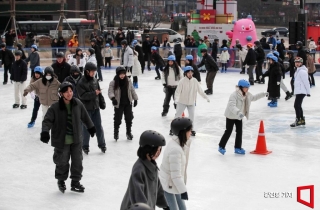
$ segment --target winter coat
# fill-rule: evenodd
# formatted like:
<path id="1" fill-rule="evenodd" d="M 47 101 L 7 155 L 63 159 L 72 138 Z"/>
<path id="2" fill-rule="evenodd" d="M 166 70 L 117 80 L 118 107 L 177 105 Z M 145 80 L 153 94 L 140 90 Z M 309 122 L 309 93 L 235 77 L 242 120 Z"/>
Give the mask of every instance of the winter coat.
<path id="1" fill-rule="evenodd" d="M 33 51 L 35 52 L 30 53 L 27 59 L 25 59 L 26 64 L 27 63 L 30 62 L 30 68 L 33 69 L 37 66 L 40 66 L 40 57 L 38 52 L 37 51 Z"/>
<path id="2" fill-rule="evenodd" d="M 131 47 L 127 46 L 124 51 L 124 53 L 122 59 L 120 63 L 125 67 L 132 67 L 134 63 L 133 55 L 133 51 Z"/>
<path id="3" fill-rule="evenodd" d="M 165 62 L 161 56 L 156 52 L 153 52 L 151 55 L 151 62 L 156 66 L 165 66 Z"/>
<path id="4" fill-rule="evenodd" d="M 105 58 L 112 58 L 113 56 L 113 52 L 111 48 L 103 48 L 101 51 L 102 56 Z"/>
<path id="5" fill-rule="evenodd" d="M 241 49 L 243 50 L 239 50 L 239 58 L 240 58 L 242 62 L 244 62 L 248 51 L 244 48 Z"/>
<path id="6" fill-rule="evenodd" d="M 294 59 L 295 58 L 291 57 L 288 62 L 289 62 L 289 65 L 287 69 L 286 68 L 286 72 L 290 71 L 290 77 L 294 77 L 295 69 L 295 64 Z"/>
<path id="7" fill-rule="evenodd" d="M 79 64 L 77 65 L 77 59 L 76 57 L 77 55 L 75 54 L 69 59 L 68 64 L 72 65 L 76 65 L 76 66 L 81 67 L 85 67 L 86 61 L 84 56 L 82 55 L 81 55 Z"/>
<path id="8" fill-rule="evenodd" d="M 303 66 L 297 68 L 297 69 L 294 76 L 295 80 L 294 81 L 294 93 L 295 95 L 300 94 L 310 94 L 310 84 L 308 78 L 309 78 L 308 73 L 308 72 L 307 68 L 303 65 Z"/>
<path id="9" fill-rule="evenodd" d="M 99 95 L 96 95 L 96 91 L 94 90 L 100 90 L 100 87 L 97 79 L 96 78 L 92 78 L 92 80 L 88 80 L 87 77 L 86 72 L 85 74 L 79 81 L 77 86 L 76 87 L 78 94 L 79 98 L 84 105 L 86 109 L 86 110 L 91 111 L 98 109 L 99 109 Z"/>
<path id="10" fill-rule="evenodd" d="M 95 64 L 96 66 L 97 64 L 97 62 L 95 54 L 91 55 L 88 57 L 87 63 L 89 63 L 90 62 Z"/>
<path id="11" fill-rule="evenodd" d="M 133 76 L 138 76 L 142 74 L 142 68 L 140 63 L 138 59 L 139 55 L 138 56 L 138 52 L 135 51 L 136 55 L 134 55 L 134 63 L 132 69 L 132 76 L 135 77 Z"/>
<path id="12" fill-rule="evenodd" d="M 263 49 L 261 48 L 263 47 L 258 47 L 255 49 L 256 55 L 256 60 L 257 62 L 261 62 L 264 61 L 265 57 L 265 53 Z"/>
<path id="13" fill-rule="evenodd" d="M 243 66 L 247 65 L 251 66 L 249 65 L 256 65 L 256 59 L 257 61 L 256 56 L 256 55 L 255 51 L 251 48 L 250 47 L 247 53 L 246 57 L 243 63 Z"/>
<path id="14" fill-rule="evenodd" d="M 106 43 L 110 43 L 108 44 L 113 45 L 114 41 L 114 36 L 109 32 L 107 32 L 107 34 L 105 36 Z"/>
<path id="15" fill-rule="evenodd" d="M 161 79 L 163 84 L 166 85 L 177 86 L 180 80 L 184 77 L 184 73 L 181 68 L 177 65 L 177 67 L 179 70 L 179 76 L 178 74 L 176 78 L 176 71 L 174 66 L 174 68 L 170 66 L 166 67 L 168 66 L 165 67 L 164 71 L 162 71 L 162 75 Z M 168 84 L 168 77 L 174 77 L 175 82 L 173 82 L 177 84 L 176 85 L 170 84 Z"/>
<path id="16" fill-rule="evenodd" d="M 17 82 L 23 82 L 27 80 L 28 69 L 27 66 L 26 62 L 20 59 L 20 60 L 13 62 L 11 69 L 10 81 L 11 80 Z"/>
<path id="17" fill-rule="evenodd" d="M 152 46 L 154 46 L 158 48 L 159 46 L 160 48 L 160 43 L 158 39 L 156 40 L 152 40 L 151 43 L 152 41 Z"/>
<path id="18" fill-rule="evenodd" d="M 180 43 L 176 43 L 174 46 L 173 53 L 174 51 L 175 56 L 182 56 L 182 48 Z"/>
<path id="19" fill-rule="evenodd" d="M 5 35 L 6 45 L 9 46 L 13 46 L 14 44 L 14 40 L 16 36 L 16 33 L 13 33 L 9 34 L 11 33 L 6 33 Z"/>
<path id="20" fill-rule="evenodd" d="M 224 114 L 226 118 L 230 119 L 241 120 L 240 115 L 241 114 L 243 114 L 248 120 L 249 118 L 249 114 L 251 102 L 262 98 L 265 97 L 266 94 L 265 93 L 261 93 L 254 95 L 253 95 L 249 92 L 246 93 L 246 97 L 243 96 L 241 91 L 238 87 L 237 90 L 230 95 L 228 103 Z M 244 110 L 245 113 L 241 113 L 244 112 L 241 110 Z M 243 103 L 245 102 L 246 104 Z"/>
<path id="21" fill-rule="evenodd" d="M 189 79 L 188 77 L 185 77 L 180 80 L 175 92 L 175 103 L 179 103 L 187 105 L 195 105 L 197 96 L 197 92 L 198 93 L 205 99 L 208 99 L 207 95 L 205 94 L 200 85 L 198 81 L 194 78 Z"/>
<path id="22" fill-rule="evenodd" d="M 68 44 L 68 47 L 78 47 L 79 45 L 78 40 L 74 37 L 76 37 L 78 36 L 74 34 L 72 38 L 70 40 Z"/>
<path id="23" fill-rule="evenodd" d="M 206 43 L 207 48 L 210 48 L 211 46 L 211 44 L 209 40 L 207 39 L 205 40 L 204 41 L 205 45 Z"/>
<path id="24" fill-rule="evenodd" d="M 134 49 L 138 54 L 138 59 L 140 63 L 141 64 L 145 63 L 144 57 L 142 49 L 142 47 L 138 45 L 136 45 Z"/>
<path id="25" fill-rule="evenodd" d="M 110 100 L 114 97 L 117 101 L 118 102 L 116 106 L 113 107 L 118 108 L 119 108 L 121 95 L 121 90 L 119 86 L 116 90 L 115 88 L 114 90 L 115 80 L 112 80 L 109 85 L 108 94 Z M 131 80 L 127 78 L 128 82 L 128 97 L 131 104 L 133 100 L 138 100 L 138 96 L 137 95 L 134 88 L 133 87 Z"/>
<path id="26" fill-rule="evenodd" d="M 97 64 L 98 68 L 100 66 L 104 66 L 103 64 L 103 60 L 101 52 L 101 50 L 100 45 L 99 47 L 97 44 L 93 46 L 92 44 L 92 47 L 95 51 L 96 61 L 97 59 Z"/>
<path id="27" fill-rule="evenodd" d="M 279 53 L 279 57 L 284 60 L 285 56 L 284 50 L 285 51 L 286 50 L 284 44 L 282 43 L 278 44 L 277 45 L 277 50 Z"/>
<path id="28" fill-rule="evenodd" d="M 227 62 L 230 58 L 230 53 L 229 55 L 228 51 L 222 51 L 220 55 L 220 59 L 221 63 L 227 63 Z"/>
<path id="29" fill-rule="evenodd" d="M 198 68 L 204 65 L 205 65 L 205 67 L 208 72 L 211 71 L 218 71 L 219 69 L 217 65 L 212 56 L 206 53 L 203 57 L 203 59 L 202 59 L 200 64 L 197 65 Z"/>
<path id="30" fill-rule="evenodd" d="M 4 50 L 0 50 L 2 61 L 2 65 L 4 65 L 6 67 L 11 67 L 12 64 L 15 60 L 15 58 L 11 50 L 8 50 L 7 48 L 3 51 Z"/>
<path id="31" fill-rule="evenodd" d="M 146 41 L 143 41 L 142 45 L 142 49 L 144 54 L 150 54 L 151 52 L 152 42 L 150 41 L 144 40 Z"/>
<path id="32" fill-rule="evenodd" d="M 181 194 L 187 192 L 186 184 L 187 180 L 187 167 L 188 163 L 191 140 L 188 140 L 184 146 L 185 147 L 181 147 L 177 136 L 174 136 L 171 141 L 168 142 L 163 153 L 163 158 L 162 163 L 160 167 L 159 178 L 163 188 L 163 190 L 171 194 Z"/>
<path id="33" fill-rule="evenodd" d="M 308 70 L 309 75 L 310 74 L 315 72 L 316 70 L 315 63 L 314 65 L 314 60 L 313 56 L 309 55 L 307 57 L 307 63 L 306 61 L 307 66 L 306 66 Z"/>
<path id="34" fill-rule="evenodd" d="M 197 79 L 198 82 L 201 82 L 201 76 L 197 66 L 196 65 L 192 63 L 191 67 L 192 65 L 193 69 L 193 73 L 194 71 L 193 76 L 193 77 Z M 189 66 L 191 65 L 187 65 L 185 66 Z"/>
<path id="35" fill-rule="evenodd" d="M 273 46 L 272 48 L 274 49 L 276 47 L 277 43 L 276 39 L 273 37 L 271 38 L 269 38 L 267 42 L 271 43 Z"/>
<path id="36" fill-rule="evenodd" d="M 51 146 L 57 148 L 63 149 L 65 144 L 65 140 L 67 128 L 67 124 L 68 112 L 65 104 L 63 99 L 61 98 L 58 102 L 54 103 L 48 110 L 42 122 L 42 132 L 49 132 L 51 129 Z M 73 143 L 78 143 L 82 144 L 83 138 L 83 130 L 82 126 L 83 124 L 89 129 L 95 126 L 94 125 L 85 108 L 81 101 L 75 98 L 70 101 L 72 107 L 71 108 L 72 121 L 73 131 Z"/>
<path id="37" fill-rule="evenodd" d="M 121 41 L 125 39 L 125 35 L 122 31 L 121 33 L 117 33 L 115 37 L 116 43 L 117 41 L 117 46 L 120 47 L 121 47 Z"/>
<path id="38" fill-rule="evenodd" d="M 75 97 L 79 99 L 79 96 L 76 88 L 78 84 L 82 77 L 82 74 L 79 74 L 79 76 L 78 80 L 73 79 L 71 76 L 66 77 L 64 81 L 64 82 L 66 81 L 71 83 L 73 87 L 73 97 Z"/>
<path id="39" fill-rule="evenodd" d="M 212 56 L 217 56 L 218 52 L 218 43 L 214 42 L 212 44 Z"/>
<path id="40" fill-rule="evenodd" d="M 47 106 L 50 106 L 55 102 L 59 100 L 58 93 L 58 89 L 60 85 L 60 83 L 54 76 L 52 82 L 47 81 L 45 86 L 43 83 L 43 80 L 45 79 L 39 79 L 33 83 L 28 86 L 24 91 L 25 92 L 29 92 L 35 91 L 37 94 L 39 98 L 40 102 L 40 104 Z"/>
<path id="41" fill-rule="evenodd" d="M 303 65 L 306 66 L 306 62 L 307 58 L 306 52 L 301 46 L 298 50 L 296 57 L 301 57 L 303 60 Z"/>
<path id="42" fill-rule="evenodd" d="M 128 30 L 126 35 L 126 39 L 128 44 L 132 44 L 131 43 L 134 39 L 134 33 Z"/>
<path id="43" fill-rule="evenodd" d="M 41 77 L 37 79 L 33 77 L 31 77 L 29 84 L 31 84 L 37 81 L 42 79 L 42 77 Z M 40 94 L 38 89 L 34 90 L 35 95 L 39 96 Z"/>
<path id="44" fill-rule="evenodd" d="M 60 64 L 57 62 L 56 62 L 51 65 L 54 71 L 54 74 L 56 74 L 60 83 L 62 83 L 65 79 L 67 77 L 70 75 L 70 68 L 71 68 L 70 64 L 68 64 L 65 60 Z"/>
<path id="45" fill-rule="evenodd" d="M 276 62 L 276 63 L 271 64 L 269 68 L 262 76 L 263 78 L 265 77 L 269 77 L 268 83 L 268 87 L 267 92 L 268 92 L 270 97 L 273 98 L 280 97 L 280 85 L 277 85 L 277 82 L 280 82 L 282 74 L 279 63 Z"/>
<path id="46" fill-rule="evenodd" d="M 308 46 L 310 50 L 315 50 L 317 48 L 317 44 L 316 46 L 315 41 L 310 41 L 309 46 Z"/>
<path id="47" fill-rule="evenodd" d="M 164 208 L 168 206 L 168 205 L 164 196 L 164 192 L 162 186 L 158 177 L 158 167 L 149 160 L 143 160 L 139 158 L 133 166 L 128 186 L 127 190 L 121 204 L 120 210 L 127 210 L 132 204 L 139 203 L 144 203 L 148 205 L 154 210 L 156 205 L 160 208 Z"/>
<path id="48" fill-rule="evenodd" d="M 198 51 L 197 55 L 200 57 L 202 57 L 201 50 L 202 49 L 207 49 L 207 45 L 205 43 L 201 43 L 198 47 Z"/>

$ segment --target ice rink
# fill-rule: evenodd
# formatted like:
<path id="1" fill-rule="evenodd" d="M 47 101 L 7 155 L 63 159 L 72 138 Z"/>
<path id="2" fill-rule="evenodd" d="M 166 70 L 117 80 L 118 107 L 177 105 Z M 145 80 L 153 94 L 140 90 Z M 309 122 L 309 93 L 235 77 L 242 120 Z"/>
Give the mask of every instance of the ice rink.
<path id="1" fill-rule="evenodd" d="M 219 142 L 225 128 L 224 112 L 230 95 L 234 90 L 239 79 L 248 79 L 248 75 L 240 75 L 238 70 L 231 70 L 227 73 L 218 73 L 213 86 L 213 95 L 209 96 L 211 103 L 198 96 L 196 105 L 194 126 L 197 134 L 192 140 L 188 169 L 188 177 L 187 184 L 189 199 L 186 203 L 188 210 L 305 210 L 309 208 L 297 202 L 297 186 L 315 185 L 315 209 L 320 209 L 320 100 L 320 88 L 319 72 L 315 77 L 317 86 L 311 89 L 311 96 L 304 99 L 303 107 L 306 120 L 306 128 L 291 129 L 289 125 L 295 120 L 294 97 L 287 101 L 283 100 L 286 94 L 281 90 L 281 97 L 276 108 L 267 107 L 268 99 L 264 98 L 251 104 L 250 120 L 245 119 L 243 129 L 243 147 L 248 153 L 243 156 L 234 154 L 234 146 L 235 130 L 226 147 L 227 153 L 223 156 L 217 151 Z M 169 127 L 175 112 L 172 101 L 168 117 L 161 117 L 164 96 L 162 82 L 154 79 L 156 75 L 154 71 L 147 71 L 139 77 L 139 89 L 136 90 L 139 97 L 138 106 L 134 109 L 133 131 L 134 139 L 130 141 L 126 140 L 124 119 L 120 128 L 120 138 L 117 143 L 113 139 L 113 109 L 111 101 L 107 97 L 108 87 L 115 74 L 114 70 L 103 71 L 104 81 L 100 83 L 108 107 L 101 111 L 107 147 L 107 151 L 104 155 L 97 146 L 96 136 L 90 140 L 90 155 L 83 155 L 84 172 L 81 182 L 86 187 L 84 195 L 70 191 L 70 179 L 66 181 L 67 189 L 64 195 L 59 191 L 54 176 L 53 147 L 40 141 L 42 111 L 41 107 L 35 127 L 27 129 L 27 124 L 30 120 L 34 102 L 28 94 L 28 108 L 24 110 L 11 108 L 14 102 L 14 89 L 13 84 L 1 85 L 0 117 L 1 121 L 0 139 L 0 210 L 118 210 L 127 187 L 132 167 L 137 158 L 136 154 L 140 135 L 144 130 L 152 129 L 162 133 L 169 142 Z M 260 120 L 264 121 L 267 146 L 273 152 L 266 156 L 249 154 L 255 149 L 258 133 Z M 256 84 L 248 90 L 254 94 L 267 91 L 267 84 L 263 85 Z M 266 196 L 270 192 L 280 193 L 279 199 Z M 201 87 L 205 90 L 205 74 L 201 73 Z M 309 193 L 302 193 L 302 198 L 309 202 Z M 290 90 L 289 76 L 286 75 L 285 83 Z M 161 156 L 157 161 L 159 166 L 162 160 Z M 0 71 L 1 77 L 4 71 Z"/>

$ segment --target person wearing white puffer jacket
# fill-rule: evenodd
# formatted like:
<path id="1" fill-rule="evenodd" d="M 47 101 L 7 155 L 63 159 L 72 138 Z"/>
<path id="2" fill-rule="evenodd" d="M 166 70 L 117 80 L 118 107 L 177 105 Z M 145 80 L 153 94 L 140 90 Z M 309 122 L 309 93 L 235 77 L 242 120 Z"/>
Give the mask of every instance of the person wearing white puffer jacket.
<path id="1" fill-rule="evenodd" d="M 190 136 L 191 138 L 192 125 L 192 121 L 188 118 L 182 118 L 180 117 L 173 120 L 171 124 L 171 129 L 174 135 L 173 139 L 168 143 L 164 151 L 162 163 L 160 167 L 159 178 L 164 191 L 164 194 L 168 204 L 170 210 L 187 210 L 184 200 L 188 200 L 188 195 L 186 186 L 187 172 L 187 168 L 189 156 L 189 152 L 191 143 Z"/>
<path id="2" fill-rule="evenodd" d="M 133 50 L 134 58 L 134 60 L 132 70 L 133 82 L 133 86 L 136 90 L 138 87 L 138 76 L 142 74 L 142 68 L 138 58 L 139 57 L 139 53 L 137 51 Z"/>

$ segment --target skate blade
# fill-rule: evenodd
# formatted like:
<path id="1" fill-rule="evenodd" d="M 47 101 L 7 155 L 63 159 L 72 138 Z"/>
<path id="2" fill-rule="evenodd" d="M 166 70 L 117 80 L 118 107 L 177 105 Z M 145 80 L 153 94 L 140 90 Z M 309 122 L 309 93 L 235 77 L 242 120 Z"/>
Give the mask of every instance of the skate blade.
<path id="1" fill-rule="evenodd" d="M 71 188 L 71 191 L 79 193 L 84 193 L 84 190 L 80 190 L 75 188 Z"/>
<path id="2" fill-rule="evenodd" d="M 59 189 L 60 192 L 65 193 L 65 189 Z"/>
<path id="3" fill-rule="evenodd" d="M 305 125 L 298 125 L 300 126 L 291 127 L 292 129 L 301 128 L 306 128 Z"/>

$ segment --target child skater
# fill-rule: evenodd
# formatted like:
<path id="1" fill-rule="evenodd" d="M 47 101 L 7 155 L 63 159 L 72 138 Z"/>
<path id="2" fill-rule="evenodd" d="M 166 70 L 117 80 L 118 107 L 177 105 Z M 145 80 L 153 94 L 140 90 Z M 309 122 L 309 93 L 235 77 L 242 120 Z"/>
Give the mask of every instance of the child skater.
<path id="1" fill-rule="evenodd" d="M 105 68 L 107 68 L 108 64 L 110 69 L 111 67 L 111 62 L 113 55 L 112 49 L 110 48 L 110 44 L 108 43 L 104 46 L 106 47 L 102 49 L 101 52 L 102 56 L 104 57 L 105 63 Z"/>
<path id="2" fill-rule="evenodd" d="M 227 63 L 229 62 L 230 56 L 228 52 L 228 48 L 227 47 L 223 47 L 222 50 L 221 54 L 220 55 L 220 59 L 222 67 L 221 69 L 221 73 L 225 72 L 226 74 L 227 68 Z"/>
<path id="3" fill-rule="evenodd" d="M 223 155 L 224 155 L 226 151 L 225 147 L 231 135 L 234 124 L 236 127 L 236 131 L 235 146 L 234 146 L 236 154 L 245 154 L 245 150 L 242 147 L 242 120 L 245 115 L 248 120 L 249 116 L 250 106 L 251 102 L 263 98 L 264 96 L 268 96 L 268 93 L 260 93 L 253 96 L 249 91 L 250 84 L 247 80 L 241 79 L 239 81 L 235 91 L 231 94 L 224 114 L 226 118 L 226 129 L 219 143 L 219 147 L 218 151 Z"/>
<path id="4" fill-rule="evenodd" d="M 135 163 L 132 169 L 127 190 L 122 201 L 121 205 L 120 210 L 128 210 L 131 205 L 137 203 L 143 203 L 149 205 L 153 210 L 157 206 L 165 210 L 170 210 L 170 209 L 165 198 L 163 189 L 158 176 L 158 169 L 157 164 L 155 160 L 159 157 L 162 147 L 166 145 L 165 138 L 160 133 L 151 130 L 147 130 L 142 133 L 140 137 L 139 144 L 140 145 L 137 154 L 139 158 Z"/>
<path id="5" fill-rule="evenodd" d="M 181 117 L 183 112 L 187 107 L 189 115 L 189 116 L 192 122 L 194 122 L 194 113 L 197 95 L 198 92 L 203 98 L 207 100 L 207 102 L 211 102 L 210 101 L 208 97 L 203 91 L 199 83 L 193 76 L 193 68 L 190 66 L 186 66 L 184 70 L 185 77 L 180 80 L 176 90 L 175 93 L 175 101 L 177 105 L 176 114 L 175 113 L 175 118 Z M 196 132 L 192 129 L 192 136 L 195 136 Z M 170 129 L 170 135 L 172 135 L 172 131 Z"/>

